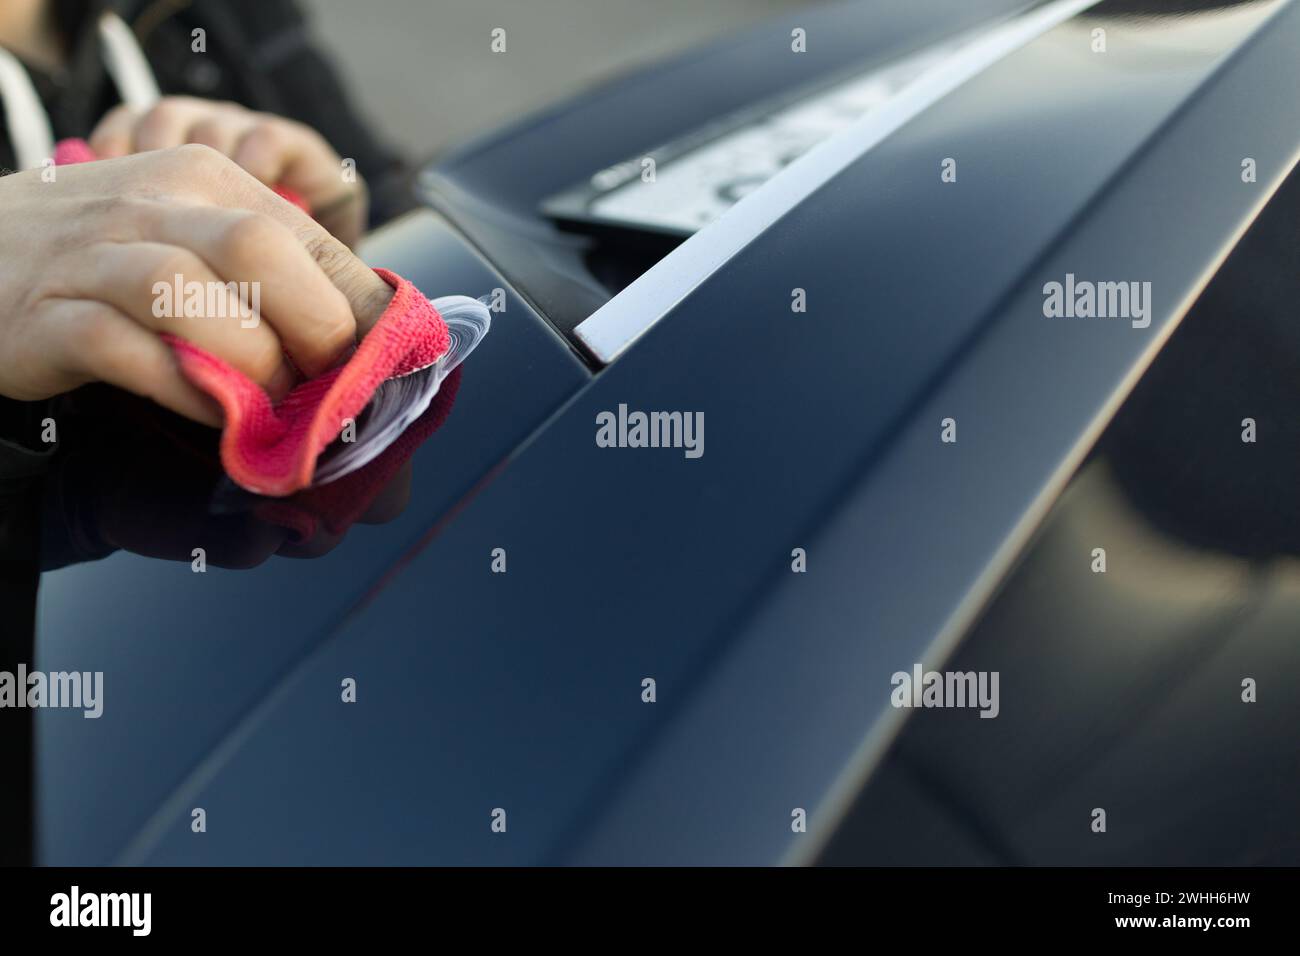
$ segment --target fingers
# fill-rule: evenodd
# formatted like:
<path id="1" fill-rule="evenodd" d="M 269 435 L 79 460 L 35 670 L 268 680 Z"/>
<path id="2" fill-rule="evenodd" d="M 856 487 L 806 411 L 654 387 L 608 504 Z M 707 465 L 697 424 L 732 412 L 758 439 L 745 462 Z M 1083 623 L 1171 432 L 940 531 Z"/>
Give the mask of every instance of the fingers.
<path id="1" fill-rule="evenodd" d="M 321 186 L 338 186 L 338 162 L 328 144 L 308 128 L 277 117 L 254 113 L 237 104 L 206 101 L 188 97 L 166 97 L 142 114 L 122 104 L 106 115 L 89 138 L 89 144 L 100 158 L 115 158 L 134 153 L 168 149 L 191 143 L 208 146 L 231 158 L 261 182 L 271 186 L 280 185 L 287 175 L 299 181 L 287 184 L 301 192 L 320 191 Z M 345 191 L 337 187 L 331 191 L 339 196 Z"/>
<path id="2" fill-rule="evenodd" d="M 181 205 L 159 218 L 152 228 L 153 238 L 165 244 L 182 245 L 194 251 L 223 281 L 245 283 L 258 290 L 261 319 L 269 324 L 298 369 L 311 378 L 333 367 L 356 344 L 357 325 L 347 298 L 330 280 L 290 229 L 268 216 L 237 209 Z"/>
<path id="3" fill-rule="evenodd" d="M 235 162 L 263 183 L 284 186 L 301 195 L 307 202 L 314 218 L 349 247 L 358 241 L 364 229 L 368 200 L 364 182 L 355 175 L 345 178 L 342 160 L 318 133 L 301 124 L 276 118 L 265 118 L 251 127 L 231 155 Z"/>
<path id="4" fill-rule="evenodd" d="M 170 148 L 186 143 L 186 134 L 201 114 L 195 106 L 177 98 L 169 98 L 161 101 L 141 117 L 133 132 L 133 144 L 135 152 L 145 152 Z"/>
<path id="5" fill-rule="evenodd" d="M 393 289 L 326 229 L 210 147 L 187 145 L 158 153 L 131 156 L 101 164 L 101 169 L 69 167 L 65 189 L 131 199 L 80 200 L 103 205 L 104 229 L 115 238 L 160 243 L 194 250 L 221 279 L 260 283 L 262 313 L 299 369 L 312 377 L 336 364 L 351 344 L 375 324 L 392 298 Z"/>
<path id="6" fill-rule="evenodd" d="M 110 111 L 101 121 L 88 139 L 88 144 L 97 156 L 103 159 L 119 158 L 132 152 L 133 132 L 137 119 L 137 114 L 125 104 L 121 104 Z"/>
<path id="7" fill-rule="evenodd" d="M 185 379 L 170 349 L 161 339 L 112 306 L 101 302 L 68 299 L 53 303 L 52 320 L 64 327 L 63 340 L 70 348 L 69 367 L 87 380 L 103 381 L 149 399 L 189 419 L 215 427 L 221 427 L 222 414 L 215 403 Z"/>
<path id="8" fill-rule="evenodd" d="M 334 287 L 343 294 L 354 317 L 357 337 L 364 335 L 379 319 L 392 297 L 393 289 L 352 252 L 350 248 L 300 209 L 271 192 L 242 170 L 232 164 L 229 171 L 247 182 L 228 183 L 226 188 L 208 191 L 211 200 L 227 208 L 257 211 L 289 230 Z"/>
<path id="9" fill-rule="evenodd" d="M 233 156 L 238 148 L 241 141 L 256 126 L 252 114 L 232 115 L 215 115 L 202 119 L 190 126 L 183 141 L 208 146 L 227 156 Z M 269 185 L 275 185 L 274 181 L 261 180 Z"/>
<path id="10" fill-rule="evenodd" d="M 154 167 L 148 172 L 172 199 L 188 197 L 192 202 L 260 213 L 287 228 L 325 274 L 330 283 L 343 294 L 355 319 L 357 331 L 362 335 L 374 325 L 392 298 L 393 290 L 344 244 L 299 208 L 281 198 L 228 158 L 210 148 L 194 145 L 186 145 L 147 158 Z M 121 160 L 123 177 L 131 181 L 140 173 L 130 168 L 135 160 L 147 157 L 128 157 Z"/>
<path id="11" fill-rule="evenodd" d="M 134 243 L 102 243 L 91 247 L 69 263 L 69 283 L 79 297 L 107 304 L 145 329 L 175 334 L 226 360 L 268 391 L 273 399 L 284 396 L 296 379 L 284 358 L 281 344 L 271 326 L 260 321 L 254 294 L 246 301 L 239 286 L 225 282 L 194 251 L 162 243 Z"/>
<path id="12" fill-rule="evenodd" d="M 265 184 L 274 186 L 284 182 L 286 172 L 302 153 L 302 143 L 286 128 L 287 124 L 260 123 L 249 128 L 230 154 L 235 163 Z M 302 184 L 287 183 L 291 188 Z"/>
<path id="13" fill-rule="evenodd" d="M 355 318 L 357 338 L 363 337 L 377 322 L 392 299 L 394 290 L 342 242 L 313 220 L 303 216 L 308 221 L 298 227 L 298 238 L 334 287 L 344 295 Z M 281 204 L 296 212 L 292 205 L 281 200 Z"/>
<path id="14" fill-rule="evenodd" d="M 256 122 L 254 114 L 236 104 L 211 102 L 188 97 L 166 97 L 146 112 L 140 114 L 123 104 L 108 112 L 87 141 L 100 158 L 115 158 L 132 153 L 153 151 L 172 148 L 188 143 L 200 143 L 211 146 L 229 155 L 241 139 Z"/>

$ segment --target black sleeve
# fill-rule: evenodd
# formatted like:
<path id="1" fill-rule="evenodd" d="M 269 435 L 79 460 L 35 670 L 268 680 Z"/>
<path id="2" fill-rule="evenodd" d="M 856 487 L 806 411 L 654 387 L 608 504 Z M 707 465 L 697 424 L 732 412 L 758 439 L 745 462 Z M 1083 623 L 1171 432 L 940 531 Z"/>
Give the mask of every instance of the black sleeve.
<path id="1" fill-rule="evenodd" d="M 16 493 L 23 490 L 30 484 L 44 477 L 57 446 L 56 442 L 42 441 L 43 423 L 50 414 L 51 402 L 23 402 L 0 396 L 0 492 Z"/>
<path id="2" fill-rule="evenodd" d="M 38 578 L 39 507 L 43 476 L 53 449 L 31 447 L 31 423 L 41 410 L 34 404 L 16 402 L 0 397 L 0 670 L 13 674 L 19 664 L 31 666 L 34 659 L 35 618 Z M 33 768 L 32 721 L 30 709 L 0 709 L 0 761 L 6 769 L 0 789 L 0 866 L 30 865 L 32 848 Z"/>

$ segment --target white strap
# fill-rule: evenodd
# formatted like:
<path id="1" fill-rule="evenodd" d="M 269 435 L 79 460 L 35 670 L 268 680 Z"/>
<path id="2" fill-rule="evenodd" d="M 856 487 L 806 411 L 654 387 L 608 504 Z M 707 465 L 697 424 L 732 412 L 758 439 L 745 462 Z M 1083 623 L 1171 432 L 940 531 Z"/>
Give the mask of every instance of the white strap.
<path id="1" fill-rule="evenodd" d="M 105 53 L 106 66 L 123 102 L 133 110 L 142 112 L 153 106 L 160 98 L 160 91 L 154 76 L 131 28 L 116 13 L 106 12 L 100 16 L 98 27 Z"/>
<path id="2" fill-rule="evenodd" d="M 0 47 L 0 99 L 3 103 L 9 137 L 19 169 L 38 168 L 52 157 L 54 145 L 52 130 L 48 117 L 26 71 L 17 58 Z"/>
<path id="3" fill-rule="evenodd" d="M 25 69 L 15 56 L 0 47 L 0 103 L 3 103 L 9 137 L 18 167 L 24 169 L 40 167 L 53 156 L 54 140 L 49 119 Z M 98 27 L 105 53 L 106 67 L 123 102 L 136 111 L 146 111 L 160 99 L 160 91 L 148 62 L 130 27 L 117 14 L 106 12 L 99 18 Z"/>

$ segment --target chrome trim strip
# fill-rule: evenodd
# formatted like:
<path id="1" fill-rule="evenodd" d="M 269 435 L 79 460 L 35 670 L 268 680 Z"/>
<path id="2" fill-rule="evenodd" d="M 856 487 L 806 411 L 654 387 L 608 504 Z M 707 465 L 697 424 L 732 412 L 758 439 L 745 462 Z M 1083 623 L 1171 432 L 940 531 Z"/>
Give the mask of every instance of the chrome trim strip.
<path id="1" fill-rule="evenodd" d="M 868 114 L 850 128 L 815 147 L 701 231 L 692 236 L 576 327 L 575 334 L 596 359 L 608 365 L 701 284 L 777 221 L 880 142 L 949 93 L 1027 43 L 1096 4 L 1099 0 L 1055 0 L 978 34 L 939 67 L 921 75 L 891 101 Z"/>

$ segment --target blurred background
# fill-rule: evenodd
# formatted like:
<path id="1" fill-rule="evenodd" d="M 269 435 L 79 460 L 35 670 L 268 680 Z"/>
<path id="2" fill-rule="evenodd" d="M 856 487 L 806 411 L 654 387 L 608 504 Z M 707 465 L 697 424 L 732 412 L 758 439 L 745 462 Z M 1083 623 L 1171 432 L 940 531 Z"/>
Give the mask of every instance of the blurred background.
<path id="1" fill-rule="evenodd" d="M 331 53 L 358 105 L 375 130 L 412 160 L 426 159 L 439 150 L 595 84 L 608 77 L 673 54 L 766 16 L 810 5 L 814 0 L 575 0 L 381 0 L 372 4 L 355 0 L 299 0 L 313 19 L 316 33 Z M 506 31 L 506 53 L 491 52 L 491 32 L 499 26 Z"/>

